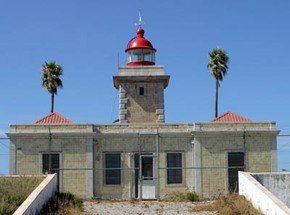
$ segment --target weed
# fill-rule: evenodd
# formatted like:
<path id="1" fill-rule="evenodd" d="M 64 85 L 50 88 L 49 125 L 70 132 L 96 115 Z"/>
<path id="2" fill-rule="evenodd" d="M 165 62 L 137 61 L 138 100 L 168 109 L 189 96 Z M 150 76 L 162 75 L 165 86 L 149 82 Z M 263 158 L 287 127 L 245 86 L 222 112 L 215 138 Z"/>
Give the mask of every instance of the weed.
<path id="1" fill-rule="evenodd" d="M 198 195 L 194 192 L 188 192 L 186 196 L 186 199 L 192 202 L 196 201 L 200 200 L 199 199 Z"/>

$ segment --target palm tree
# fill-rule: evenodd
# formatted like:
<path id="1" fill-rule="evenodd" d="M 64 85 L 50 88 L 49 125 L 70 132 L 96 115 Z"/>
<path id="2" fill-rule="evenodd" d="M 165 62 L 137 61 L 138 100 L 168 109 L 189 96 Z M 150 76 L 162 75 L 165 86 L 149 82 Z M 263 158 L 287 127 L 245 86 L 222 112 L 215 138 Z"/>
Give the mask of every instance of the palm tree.
<path id="1" fill-rule="evenodd" d="M 55 62 L 56 61 L 52 61 L 50 62 L 44 62 L 46 63 L 42 65 L 42 71 L 41 69 L 42 75 L 42 86 L 48 90 L 48 91 L 51 95 L 51 113 L 55 112 L 54 111 L 54 95 L 57 95 L 57 90 L 60 86 L 61 89 L 63 86 L 61 79 L 58 77 L 61 76 L 63 71 L 62 67 Z"/>
<path id="2" fill-rule="evenodd" d="M 215 117 L 218 117 L 218 89 L 220 85 L 220 80 L 221 82 L 227 73 L 228 69 L 228 65 L 229 57 L 228 57 L 226 52 L 220 48 L 215 48 L 209 54 L 210 61 L 209 62 L 207 66 L 207 68 L 211 70 L 211 74 L 214 78 L 216 83 L 215 92 Z"/>

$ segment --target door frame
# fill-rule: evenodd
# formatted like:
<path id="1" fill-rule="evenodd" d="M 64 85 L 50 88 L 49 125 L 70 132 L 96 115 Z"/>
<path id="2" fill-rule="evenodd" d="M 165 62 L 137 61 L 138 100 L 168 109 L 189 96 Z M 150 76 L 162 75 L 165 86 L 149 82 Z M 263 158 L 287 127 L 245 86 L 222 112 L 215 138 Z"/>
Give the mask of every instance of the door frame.
<path id="1" fill-rule="evenodd" d="M 152 152 L 143 152 L 140 157 L 139 153 L 134 153 L 134 161 L 135 175 L 134 179 L 135 183 L 135 198 L 144 199 L 143 196 L 143 181 L 145 181 L 142 173 L 143 173 L 142 169 L 143 159 L 141 159 L 147 157 L 152 158 L 152 183 L 154 186 L 154 197 L 152 198 L 145 198 L 148 199 L 156 199 L 157 193 L 156 191 L 157 187 L 157 179 L 158 169 L 155 167 L 157 167 L 156 163 L 157 164 L 156 160 L 157 158 L 156 154 Z M 145 180 L 148 181 L 150 180 Z"/>

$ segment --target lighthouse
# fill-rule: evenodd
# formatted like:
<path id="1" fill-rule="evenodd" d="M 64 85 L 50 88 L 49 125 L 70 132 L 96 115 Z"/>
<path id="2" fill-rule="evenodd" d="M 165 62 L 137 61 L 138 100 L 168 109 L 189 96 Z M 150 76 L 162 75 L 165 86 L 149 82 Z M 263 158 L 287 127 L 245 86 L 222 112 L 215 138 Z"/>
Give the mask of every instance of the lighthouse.
<path id="1" fill-rule="evenodd" d="M 156 60 L 155 55 L 157 51 L 149 40 L 145 38 L 145 32 L 140 23 L 137 29 L 136 36 L 129 41 L 125 50 L 126 56 L 126 66 L 119 66 L 117 75 L 113 76 L 114 86 L 119 91 L 119 123 L 165 123 L 164 90 L 168 85 L 170 76 L 164 74 L 164 67 L 156 65 Z"/>

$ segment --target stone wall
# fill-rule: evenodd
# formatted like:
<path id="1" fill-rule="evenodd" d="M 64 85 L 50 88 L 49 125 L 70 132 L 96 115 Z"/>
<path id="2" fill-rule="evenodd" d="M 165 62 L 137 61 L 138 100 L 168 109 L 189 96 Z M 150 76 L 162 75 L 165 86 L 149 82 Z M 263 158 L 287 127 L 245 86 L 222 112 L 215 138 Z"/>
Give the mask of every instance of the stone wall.
<path id="1" fill-rule="evenodd" d="M 113 77 L 114 81 L 114 86 L 119 92 L 119 119 L 121 123 L 161 123 L 165 121 L 164 106 L 164 90 L 167 86 L 169 81 L 169 76 L 164 74 L 164 68 L 161 66 L 127 66 L 123 67 L 119 67 L 119 71 L 117 75 Z M 139 89 L 142 87 L 144 90 L 144 94 L 140 96 Z"/>
<path id="2" fill-rule="evenodd" d="M 129 123 L 137 123 L 160 122 L 164 122 L 164 94 L 163 83 L 148 83 L 145 82 L 141 83 L 124 83 L 120 85 L 119 92 L 119 105 L 120 119 L 125 121 Z M 139 95 L 139 90 L 140 86 L 144 88 L 144 95 Z"/>

